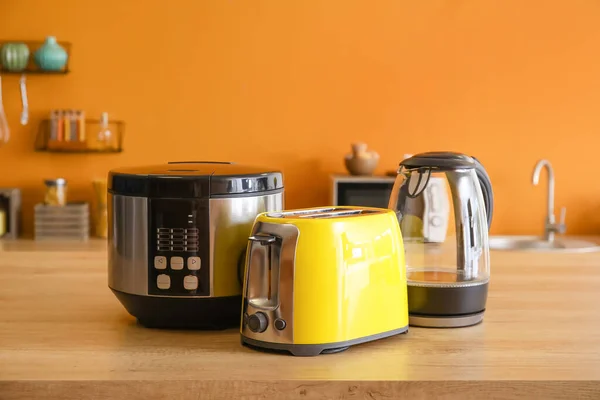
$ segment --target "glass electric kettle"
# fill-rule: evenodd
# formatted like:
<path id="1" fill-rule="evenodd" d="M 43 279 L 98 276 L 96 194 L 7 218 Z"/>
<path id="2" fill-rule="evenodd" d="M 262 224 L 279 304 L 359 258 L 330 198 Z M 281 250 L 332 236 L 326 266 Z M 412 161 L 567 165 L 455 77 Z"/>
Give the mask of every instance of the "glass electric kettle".
<path id="1" fill-rule="evenodd" d="M 493 212 L 493 194 L 490 180 L 483 166 L 474 158 L 460 153 L 444 152 L 429 152 L 415 155 L 402 161 L 392 190 L 388 207 L 396 211 L 404 242 L 407 272 L 410 324 L 414 326 L 441 327 L 456 327 L 473 325 L 482 321 L 485 310 L 490 272 L 488 234 Z"/>

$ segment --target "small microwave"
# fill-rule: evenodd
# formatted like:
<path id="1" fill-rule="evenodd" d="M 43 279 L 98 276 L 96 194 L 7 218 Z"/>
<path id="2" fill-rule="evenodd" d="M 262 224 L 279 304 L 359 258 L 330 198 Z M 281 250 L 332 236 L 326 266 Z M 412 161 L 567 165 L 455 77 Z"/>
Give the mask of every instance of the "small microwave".
<path id="1" fill-rule="evenodd" d="M 331 175 L 332 186 L 331 190 L 332 194 L 332 205 L 337 206 L 353 206 L 372 207 L 387 208 L 391 192 L 395 181 L 395 177 L 379 176 L 361 176 Z"/>

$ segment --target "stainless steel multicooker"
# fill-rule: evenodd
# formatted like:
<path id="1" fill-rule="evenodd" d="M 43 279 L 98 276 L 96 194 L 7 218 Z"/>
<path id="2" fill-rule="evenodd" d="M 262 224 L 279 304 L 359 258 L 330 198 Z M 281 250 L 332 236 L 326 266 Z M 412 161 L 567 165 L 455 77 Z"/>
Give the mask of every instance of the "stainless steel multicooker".
<path id="1" fill-rule="evenodd" d="M 163 328 L 223 328 L 239 326 L 241 309 L 242 271 L 244 266 L 246 245 L 256 216 L 261 212 L 282 210 L 284 205 L 283 175 L 280 171 L 223 162 L 175 162 L 161 165 L 110 170 L 108 182 L 109 255 L 108 278 L 110 288 L 129 313 L 145 326 Z"/>

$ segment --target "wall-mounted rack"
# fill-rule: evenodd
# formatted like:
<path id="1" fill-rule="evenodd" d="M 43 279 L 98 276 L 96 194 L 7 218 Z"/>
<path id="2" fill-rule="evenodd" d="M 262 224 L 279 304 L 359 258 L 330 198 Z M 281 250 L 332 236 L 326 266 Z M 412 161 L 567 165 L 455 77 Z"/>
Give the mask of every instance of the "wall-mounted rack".
<path id="1" fill-rule="evenodd" d="M 107 127 L 111 134 L 109 140 L 104 139 L 101 134 L 104 130 L 105 126 L 102 120 L 86 119 L 82 130 L 81 125 L 72 124 L 75 128 L 67 130 L 56 127 L 51 119 L 44 119 L 40 123 L 36 139 L 35 148 L 36 151 L 41 151 L 63 153 L 119 153 L 123 151 L 122 147 L 125 125 L 123 121 L 114 120 L 108 121 Z"/>
<path id="2" fill-rule="evenodd" d="M 36 64 L 34 56 L 35 52 L 45 44 L 44 40 L 37 41 L 15 40 L 0 40 L 0 51 L 5 44 L 21 43 L 26 44 L 29 50 L 29 57 L 26 68 L 22 70 L 12 70 L 6 69 L 0 57 L 0 74 L 5 75 L 20 75 L 24 74 L 35 75 L 63 75 L 70 72 L 69 65 L 71 57 L 71 52 L 72 46 L 70 42 L 58 41 L 56 42 L 67 52 L 67 57 L 65 65 L 59 70 L 45 70 Z"/>

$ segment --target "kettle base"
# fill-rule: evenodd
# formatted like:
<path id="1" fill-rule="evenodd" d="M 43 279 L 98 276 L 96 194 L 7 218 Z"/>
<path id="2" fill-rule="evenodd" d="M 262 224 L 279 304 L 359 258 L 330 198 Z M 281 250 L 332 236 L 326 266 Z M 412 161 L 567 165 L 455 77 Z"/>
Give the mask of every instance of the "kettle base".
<path id="1" fill-rule="evenodd" d="M 136 318 L 138 323 L 146 328 L 163 329 L 187 329 L 210 330 L 223 330 L 240 326 L 240 312 L 241 296 L 216 297 L 208 298 L 186 298 L 143 296 L 123 292 L 110 288 L 131 316 Z"/>
<path id="2" fill-rule="evenodd" d="M 320 344 L 298 344 L 276 343 L 266 342 L 249 338 L 241 334 L 241 344 L 248 347 L 256 350 L 268 352 L 287 353 L 296 356 L 307 357 L 316 356 L 322 354 L 330 354 L 342 352 L 354 345 L 365 343 L 401 334 L 407 333 L 409 327 L 407 326 L 402 328 L 352 340 L 334 343 Z"/>
<path id="3" fill-rule="evenodd" d="M 482 322 L 485 311 L 482 311 L 477 313 L 467 315 L 447 316 L 437 316 L 415 315 L 409 315 L 409 325 L 417 327 L 442 328 L 453 328 L 473 326 Z"/>

